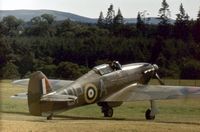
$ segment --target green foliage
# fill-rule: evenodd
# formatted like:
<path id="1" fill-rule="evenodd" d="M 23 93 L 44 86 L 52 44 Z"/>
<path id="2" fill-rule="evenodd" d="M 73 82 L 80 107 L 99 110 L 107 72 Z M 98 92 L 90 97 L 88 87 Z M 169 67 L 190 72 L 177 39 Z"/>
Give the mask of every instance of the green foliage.
<path id="1" fill-rule="evenodd" d="M 105 19 L 106 25 L 107 28 L 111 27 L 113 25 L 113 21 L 115 17 L 115 13 L 114 9 L 113 4 L 111 4 L 108 9 L 107 14 Z"/>
<path id="2" fill-rule="evenodd" d="M 105 20 L 103 14 L 103 12 L 101 11 L 98 19 L 97 22 L 98 27 L 105 27 Z"/>
<path id="3" fill-rule="evenodd" d="M 185 79 L 196 79 L 200 78 L 200 62 L 196 60 L 192 59 L 187 59 L 189 60 L 185 60 L 185 62 L 182 68 L 181 77 Z"/>
<path id="4" fill-rule="evenodd" d="M 170 12 L 168 2 L 167 4 L 166 0 L 163 0 L 162 2 L 162 6 L 159 10 L 159 15 L 161 20 L 159 24 L 161 25 L 165 25 L 168 24 L 169 20 Z"/>
<path id="5" fill-rule="evenodd" d="M 182 2 L 179 9 L 180 13 L 178 15 L 177 13 L 176 23 L 175 21 L 175 26 L 174 30 L 175 30 L 174 32 L 176 37 L 179 38 L 186 40 L 189 38 L 189 18 L 188 14 L 185 13 L 185 9 L 183 7 Z"/>
<path id="6" fill-rule="evenodd" d="M 81 67 L 76 64 L 69 62 L 63 62 L 59 63 L 59 64 L 56 71 L 57 76 L 59 76 L 59 78 L 68 79 L 72 80 L 76 79 L 82 75 L 83 73 L 87 71 L 87 69 L 85 67 L 81 66 Z"/>
<path id="7" fill-rule="evenodd" d="M 10 62 L 6 64 L 1 70 L 1 72 L 2 78 L 7 79 L 14 79 L 19 78 L 18 67 L 14 64 Z"/>
<path id="8" fill-rule="evenodd" d="M 115 26 L 119 26 L 124 24 L 124 18 L 123 17 L 120 9 L 118 9 L 118 12 L 116 16 L 115 16 L 113 21 L 114 25 Z"/>
<path id="9" fill-rule="evenodd" d="M 137 20 L 136 27 L 138 32 L 138 34 L 143 35 L 144 35 L 145 31 L 145 24 L 143 20 L 142 19 L 141 14 L 143 13 L 139 12 L 138 11 Z"/>
<path id="10" fill-rule="evenodd" d="M 74 22 L 70 20 L 60 21 L 54 21 L 54 16 L 47 14 L 32 18 L 31 21 L 24 24 L 20 23 L 17 18 L 9 16 L 0 21 L 0 59 L 1 79 L 3 75 L 2 69 L 11 66 L 13 77 L 27 78 L 32 72 L 40 70 L 46 74 L 49 78 L 57 78 L 74 79 L 83 74 L 96 65 L 104 63 L 108 63 L 114 60 L 118 60 L 123 64 L 138 62 L 146 62 L 159 64 L 160 72 L 163 77 L 180 78 L 200 78 L 197 75 L 193 76 L 187 74 L 198 74 L 200 57 L 200 41 L 199 37 L 200 27 L 200 23 L 199 19 L 193 21 L 191 20 L 185 19 L 186 14 L 182 5 L 181 4 L 179 19 L 178 17 L 174 26 L 166 22 L 163 22 L 158 25 L 150 25 L 144 21 L 146 21 L 143 13 L 138 13 L 137 24 L 125 24 L 120 9 L 115 17 L 114 11 L 112 3 L 108 9 L 108 11 L 104 22 L 104 20 L 102 11 L 100 14 L 98 25 L 92 25 Z M 162 8 L 160 10 L 160 16 L 163 20 L 168 20 L 169 6 L 165 0 L 163 0 Z M 183 31 L 180 27 L 183 21 L 187 27 Z M 22 33 L 19 34 L 19 26 L 23 27 Z M 10 76 L 8 71 L 3 77 Z M 11 35 L 10 31 L 17 32 Z M 179 37 L 176 37 L 177 33 L 179 33 Z M 193 60 L 191 62 L 187 60 Z"/>
<path id="11" fill-rule="evenodd" d="M 2 23 L 2 24 L 1 28 L 2 26 L 1 33 L 2 31 L 4 35 L 11 36 L 18 36 L 16 35 L 20 34 L 21 30 L 23 30 L 22 26 L 23 22 L 22 20 L 18 19 L 14 16 L 6 16 L 8 17 L 4 17 L 1 23 Z"/>

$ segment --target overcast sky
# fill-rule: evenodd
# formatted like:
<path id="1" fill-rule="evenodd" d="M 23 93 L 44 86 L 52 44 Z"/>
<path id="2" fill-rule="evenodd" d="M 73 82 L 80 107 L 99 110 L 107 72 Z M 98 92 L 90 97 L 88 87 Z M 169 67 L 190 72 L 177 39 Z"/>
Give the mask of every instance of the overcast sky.
<path id="1" fill-rule="evenodd" d="M 116 10 L 120 7 L 123 16 L 127 18 L 133 18 L 137 17 L 137 12 L 139 11 L 141 12 L 145 10 L 151 15 L 148 16 L 154 17 L 158 16 L 158 11 L 161 6 L 161 4 L 162 0 L 0 0 L 0 10 L 4 10 L 25 9 L 48 9 L 61 11 L 73 13 L 83 16 L 89 17 L 92 18 L 97 18 L 99 15 L 100 11 L 103 11 L 105 17 L 107 10 L 107 9 L 111 3 L 114 5 L 114 9 Z M 176 15 L 179 11 L 179 7 L 182 2 L 185 9 L 186 13 L 188 13 L 190 17 L 191 18 L 196 19 L 197 13 L 199 11 L 200 7 L 200 0 L 167 0 L 168 3 L 171 11 L 171 16 L 172 18 L 176 18 L 175 13 Z"/>

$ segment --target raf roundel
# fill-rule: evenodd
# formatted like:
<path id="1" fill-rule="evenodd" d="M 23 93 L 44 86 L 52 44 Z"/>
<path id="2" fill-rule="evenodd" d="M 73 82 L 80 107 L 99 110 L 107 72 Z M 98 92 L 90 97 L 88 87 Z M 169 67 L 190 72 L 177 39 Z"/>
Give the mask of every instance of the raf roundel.
<path id="1" fill-rule="evenodd" d="M 85 87 L 84 93 L 85 97 L 85 101 L 88 103 L 92 103 L 97 99 L 98 91 L 95 85 L 91 84 L 87 84 Z"/>

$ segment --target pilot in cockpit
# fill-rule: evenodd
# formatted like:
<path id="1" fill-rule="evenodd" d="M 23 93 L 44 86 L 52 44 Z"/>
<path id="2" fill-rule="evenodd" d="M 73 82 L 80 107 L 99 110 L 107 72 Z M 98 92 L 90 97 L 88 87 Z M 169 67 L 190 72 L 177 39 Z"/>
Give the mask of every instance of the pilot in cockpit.
<path id="1" fill-rule="evenodd" d="M 123 69 L 122 68 L 121 64 L 117 61 L 113 61 L 111 65 L 111 67 L 114 71 L 119 70 Z"/>

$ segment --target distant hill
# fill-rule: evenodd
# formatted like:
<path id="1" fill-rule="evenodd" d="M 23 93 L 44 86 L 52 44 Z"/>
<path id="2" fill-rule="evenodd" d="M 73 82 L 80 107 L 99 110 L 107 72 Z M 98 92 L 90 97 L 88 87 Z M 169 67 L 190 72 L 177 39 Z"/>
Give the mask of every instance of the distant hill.
<path id="1" fill-rule="evenodd" d="M 59 21 L 69 19 L 73 21 L 76 21 L 86 23 L 96 23 L 96 19 L 89 18 L 85 17 L 70 13 L 58 11 L 48 10 L 0 10 L 0 15 L 1 19 L 6 16 L 11 15 L 12 15 L 25 21 L 28 21 L 32 19 L 33 17 L 42 15 L 43 14 L 51 14 L 56 17 L 55 19 Z"/>
<path id="2" fill-rule="evenodd" d="M 61 20 L 71 19 L 69 20 L 85 23 L 95 23 L 97 22 L 97 18 L 90 18 L 74 14 L 66 12 L 57 11 L 51 10 L 0 10 L 0 19 L 1 19 L 6 16 L 12 15 L 16 17 L 25 21 L 30 21 L 33 17 L 37 16 L 41 16 L 43 14 L 51 14 L 56 17 L 54 18 L 58 21 L 63 21 Z M 150 17 L 148 23 L 151 24 L 158 24 L 160 20 L 158 18 L 154 17 Z M 137 21 L 137 19 L 135 18 L 125 18 L 125 23 L 136 23 Z M 171 23 L 174 23 L 174 20 L 170 19 Z"/>

